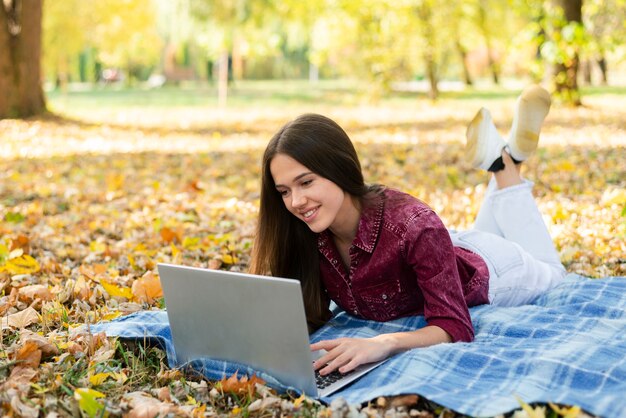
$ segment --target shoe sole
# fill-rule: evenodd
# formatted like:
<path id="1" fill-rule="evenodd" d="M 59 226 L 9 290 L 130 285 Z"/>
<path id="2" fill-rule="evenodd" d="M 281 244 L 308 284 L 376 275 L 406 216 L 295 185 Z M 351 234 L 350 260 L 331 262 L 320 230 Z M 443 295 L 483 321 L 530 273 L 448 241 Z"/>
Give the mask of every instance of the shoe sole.
<path id="1" fill-rule="evenodd" d="M 485 157 L 484 155 L 486 151 L 484 146 L 484 142 L 479 141 L 480 138 L 486 135 L 485 131 L 489 121 L 491 119 L 486 108 L 481 108 L 469 124 L 467 128 L 466 135 L 467 140 L 466 145 L 466 160 L 474 167 L 478 167 Z"/>
<path id="2" fill-rule="evenodd" d="M 527 157 L 537 148 L 541 127 L 545 118 L 549 111 L 551 104 L 551 99 L 549 93 L 541 87 L 533 86 L 522 92 L 519 98 L 517 120 L 517 127 L 514 137 L 510 140 L 515 143 L 515 148 Z M 544 112 L 543 118 L 538 121 L 536 117 L 536 112 Z M 518 127 L 524 127 L 523 129 Z"/>

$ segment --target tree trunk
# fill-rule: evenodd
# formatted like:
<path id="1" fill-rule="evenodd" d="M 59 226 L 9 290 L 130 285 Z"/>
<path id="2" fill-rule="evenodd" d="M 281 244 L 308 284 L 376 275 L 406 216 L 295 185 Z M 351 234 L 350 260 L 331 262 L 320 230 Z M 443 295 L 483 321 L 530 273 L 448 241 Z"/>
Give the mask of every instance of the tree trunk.
<path id="1" fill-rule="evenodd" d="M 578 76 L 579 62 L 578 45 L 572 45 L 574 50 L 573 54 L 569 58 L 566 62 L 556 64 L 555 69 L 555 85 L 557 95 L 569 104 L 576 106 L 582 105 L 577 80 Z M 555 0 L 555 4 L 563 9 L 566 24 L 573 23 L 582 25 L 582 0 Z"/>
<path id="2" fill-rule="evenodd" d="M 478 20 L 480 29 L 484 38 L 487 51 L 488 65 L 491 72 L 494 84 L 499 85 L 499 69 L 498 64 L 494 58 L 494 55 L 492 49 L 492 38 L 490 32 L 489 23 L 487 17 L 487 11 L 489 7 L 485 1 L 480 1 L 478 5 Z"/>
<path id="3" fill-rule="evenodd" d="M 587 59 L 589 60 L 584 60 L 582 64 L 582 69 L 583 79 L 586 85 L 591 85 L 593 84 L 592 75 L 592 64 L 591 60 Z"/>
<path id="4" fill-rule="evenodd" d="M 219 59 L 218 70 L 218 101 L 219 107 L 225 107 L 227 102 L 228 87 L 229 69 L 229 54 L 228 50 L 224 50 L 221 54 Z"/>
<path id="5" fill-rule="evenodd" d="M 436 100 L 439 96 L 436 58 L 435 35 L 435 29 L 432 22 L 432 6 L 429 2 L 425 1 L 417 8 L 417 14 L 422 24 L 421 33 L 425 49 L 423 55 L 424 63 L 426 67 L 426 75 L 429 81 L 430 87 L 428 95 L 431 100 Z"/>
<path id="6" fill-rule="evenodd" d="M 43 0 L 1 0 L 0 5 L 0 93 L 0 118 L 15 117 L 26 117 L 42 113 L 46 110 L 44 96 L 41 84 L 41 62 L 42 12 Z"/>
<path id="7" fill-rule="evenodd" d="M 608 69 L 607 62 L 605 58 L 603 52 L 601 56 L 597 61 L 597 63 L 601 72 L 602 77 L 601 79 L 602 85 L 607 85 L 608 83 Z"/>
<path id="8" fill-rule="evenodd" d="M 471 77 L 467 63 L 466 56 L 467 58 L 467 52 L 458 38 L 455 43 L 457 51 L 459 54 L 462 66 L 463 72 L 462 74 L 464 82 L 466 86 L 473 86 L 473 81 Z"/>

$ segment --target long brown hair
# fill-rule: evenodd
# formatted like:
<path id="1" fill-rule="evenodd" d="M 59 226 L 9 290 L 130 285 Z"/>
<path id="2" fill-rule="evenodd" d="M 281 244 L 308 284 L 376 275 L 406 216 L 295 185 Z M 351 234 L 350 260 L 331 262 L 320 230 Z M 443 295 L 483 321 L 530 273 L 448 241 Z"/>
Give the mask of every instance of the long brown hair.
<path id="1" fill-rule="evenodd" d="M 329 301 L 321 285 L 319 265 L 319 254 L 317 246 L 317 236 L 305 223 L 298 219 L 287 210 L 280 194 L 275 187 L 275 183 L 270 171 L 270 163 L 277 154 L 287 155 L 317 174 L 333 182 L 348 194 L 363 201 L 367 196 L 379 194 L 380 186 L 369 186 L 365 184 L 359 160 L 355 149 L 347 134 L 337 123 L 326 117 L 315 114 L 304 114 L 283 126 L 270 141 L 263 155 L 259 218 L 252 255 L 251 272 L 257 274 L 269 274 L 280 277 L 295 278 L 301 282 L 306 313 L 310 329 L 316 329 L 330 318 Z"/>

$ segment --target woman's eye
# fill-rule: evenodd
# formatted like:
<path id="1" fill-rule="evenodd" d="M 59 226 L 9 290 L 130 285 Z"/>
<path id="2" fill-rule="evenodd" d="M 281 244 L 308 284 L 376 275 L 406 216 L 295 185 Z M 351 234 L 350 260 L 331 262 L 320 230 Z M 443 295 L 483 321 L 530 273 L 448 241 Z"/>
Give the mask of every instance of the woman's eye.
<path id="1" fill-rule="evenodd" d="M 304 186 L 307 186 L 311 184 L 313 180 L 306 180 L 302 182 L 303 187 Z"/>
<path id="2" fill-rule="evenodd" d="M 279 191 L 279 194 L 284 197 L 286 197 L 288 195 L 288 191 L 286 190 L 283 190 Z"/>

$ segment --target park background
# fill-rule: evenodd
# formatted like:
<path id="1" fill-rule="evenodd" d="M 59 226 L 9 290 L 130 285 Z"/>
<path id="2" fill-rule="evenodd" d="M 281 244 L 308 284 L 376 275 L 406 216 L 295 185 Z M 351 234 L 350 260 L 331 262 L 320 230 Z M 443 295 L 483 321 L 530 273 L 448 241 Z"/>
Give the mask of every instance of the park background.
<path id="1" fill-rule="evenodd" d="M 128 414 L 144 412 L 210 415 L 330 414 L 334 412 L 306 399 L 279 398 L 242 381 L 205 382 L 167 369 L 161 350 L 73 332 L 77 325 L 113 318 L 141 309 L 163 307 L 155 263 L 168 262 L 232 270 L 247 270 L 258 208 L 260 156 L 270 137 L 282 124 L 304 112 L 318 112 L 336 119 L 354 140 L 368 180 L 405 190 L 430 204 L 450 228 L 470 228 L 484 192 L 487 175 L 471 168 L 462 154 L 466 124 L 481 106 L 489 108 L 503 137 L 511 126 L 515 99 L 525 84 L 540 83 L 552 92 L 554 104 L 542 131 L 540 151 L 525 164 L 541 208 L 567 271 L 593 277 L 624 275 L 626 268 L 626 44 L 626 1 L 404 0 L 396 1 L 152 0 L 65 1 L 3 0 L 0 8 L 0 313 L 3 318 L 0 351 L 1 410 L 18 416 Z M 410 410 L 443 411 L 425 399 L 411 398 L 374 401 L 370 413 Z"/>

